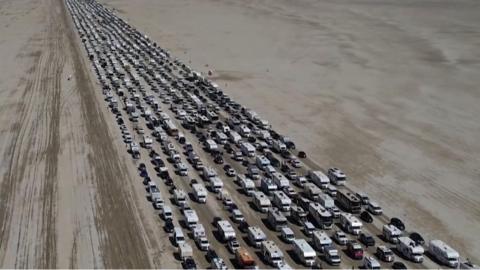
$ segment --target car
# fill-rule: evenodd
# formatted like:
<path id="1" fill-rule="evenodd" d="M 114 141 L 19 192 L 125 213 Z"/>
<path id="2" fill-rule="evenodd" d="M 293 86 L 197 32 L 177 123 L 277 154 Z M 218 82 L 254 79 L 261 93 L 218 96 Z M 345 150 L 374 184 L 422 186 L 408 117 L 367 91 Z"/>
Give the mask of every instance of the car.
<path id="1" fill-rule="evenodd" d="M 421 246 L 425 244 L 425 240 L 424 239 L 420 234 L 416 232 L 412 232 L 409 237 L 418 245 L 422 245 Z"/>
<path id="2" fill-rule="evenodd" d="M 375 246 L 375 238 L 374 240 L 373 236 L 365 234 L 366 233 L 361 233 L 359 237 L 359 241 L 364 244 L 364 245 L 368 247 L 371 246 Z"/>
<path id="3" fill-rule="evenodd" d="M 307 156 L 305 152 L 303 151 L 299 151 L 298 153 L 298 157 L 303 159 L 306 158 L 307 158 Z"/>
<path id="4" fill-rule="evenodd" d="M 217 155 L 214 159 L 214 162 L 218 164 L 223 164 L 224 162 L 223 157 L 221 155 Z"/>
<path id="5" fill-rule="evenodd" d="M 383 211 L 379 204 L 375 201 L 370 200 L 367 205 L 367 210 L 374 215 L 380 215 L 384 212 Z"/>
<path id="6" fill-rule="evenodd" d="M 347 245 L 350 241 L 345 233 L 341 231 L 336 231 L 333 236 L 334 241 L 338 243 L 336 244 L 343 245 Z"/>
<path id="7" fill-rule="evenodd" d="M 347 254 L 352 258 L 356 260 L 361 260 L 363 257 L 363 249 L 361 246 L 361 245 L 354 241 L 350 241 L 347 245 Z"/>
<path id="8" fill-rule="evenodd" d="M 229 143 L 227 143 L 224 145 L 224 149 L 225 149 L 227 153 L 232 153 L 233 151 L 233 149 Z"/>
<path id="9" fill-rule="evenodd" d="M 386 246 L 382 245 L 380 246 L 378 246 L 376 250 L 376 256 L 381 260 L 387 262 L 392 262 L 394 259 L 394 255 L 391 249 Z"/>
<path id="10" fill-rule="evenodd" d="M 182 263 L 183 270 L 184 269 L 197 269 L 197 267 L 195 261 L 194 262 L 193 258 L 189 257 L 185 259 L 184 259 Z"/>
<path id="11" fill-rule="evenodd" d="M 234 209 L 230 212 L 232 212 L 232 220 L 237 223 L 239 223 L 245 220 L 245 219 L 242 213 L 239 209 Z"/>
<path id="12" fill-rule="evenodd" d="M 402 231 L 406 230 L 405 229 L 405 226 L 403 222 L 398 218 L 397 217 L 393 217 L 393 219 L 392 217 L 389 224 L 393 225 Z"/>
<path id="13" fill-rule="evenodd" d="M 360 215 L 360 217 L 363 221 L 367 223 L 371 223 L 373 222 L 373 218 L 372 217 L 367 211 L 363 211 Z"/>
<path id="14" fill-rule="evenodd" d="M 229 250 L 231 251 L 229 252 L 235 253 L 236 250 L 240 248 L 240 246 L 237 240 L 235 239 L 231 239 L 229 240 L 227 245 Z"/>
<path id="15" fill-rule="evenodd" d="M 232 177 L 236 176 L 236 171 L 229 165 L 225 165 L 224 168 L 225 172 L 227 176 Z"/>
<path id="16" fill-rule="evenodd" d="M 363 205 L 368 205 L 369 202 L 369 198 L 367 194 L 363 192 L 357 192 L 355 195 L 358 197 Z"/>
<path id="17" fill-rule="evenodd" d="M 173 220 L 169 218 L 167 219 L 166 219 L 164 228 L 166 233 L 172 233 L 174 230 L 174 225 L 172 221 Z"/>
<path id="18" fill-rule="evenodd" d="M 146 170 L 146 165 L 144 163 L 140 163 L 138 167 L 139 170 L 142 171 Z"/>
<path id="19" fill-rule="evenodd" d="M 248 232 L 248 228 L 250 227 L 248 223 L 244 220 L 240 222 L 239 226 L 239 230 L 244 233 Z"/>
<path id="20" fill-rule="evenodd" d="M 394 262 L 391 267 L 393 269 L 407 269 L 406 265 L 404 263 L 397 261 L 398 262 Z"/>
<path id="21" fill-rule="evenodd" d="M 296 158 L 292 158 L 290 161 L 290 164 L 295 168 L 301 168 L 302 166 L 301 162 L 297 159 Z"/>
<path id="22" fill-rule="evenodd" d="M 206 258 L 208 262 L 210 262 L 215 258 L 219 258 L 217 254 L 214 249 L 210 248 L 209 248 L 206 254 Z"/>

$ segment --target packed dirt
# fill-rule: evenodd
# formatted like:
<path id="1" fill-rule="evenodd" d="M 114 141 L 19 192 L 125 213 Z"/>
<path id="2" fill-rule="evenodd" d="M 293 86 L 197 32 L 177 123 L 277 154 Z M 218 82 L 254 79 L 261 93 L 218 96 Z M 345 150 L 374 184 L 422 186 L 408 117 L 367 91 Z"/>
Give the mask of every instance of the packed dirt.
<path id="1" fill-rule="evenodd" d="M 302 148 L 323 167 L 339 166 L 349 174 L 349 186 L 366 192 L 383 206 L 388 215 L 402 217 L 410 229 L 419 231 L 430 239 L 442 239 L 460 251 L 463 256 L 480 259 L 480 239 L 477 232 L 480 226 L 479 171 L 480 152 L 479 91 L 480 54 L 478 48 L 480 41 L 480 3 L 476 1 L 399 1 L 392 0 L 330 1 L 304 0 L 299 1 L 277 0 L 248 1 L 144 0 L 101 0 L 136 27 L 196 69 L 206 73 L 212 71 L 212 76 L 234 99 L 256 111 L 271 122 L 275 128 L 295 139 Z"/>
<path id="2" fill-rule="evenodd" d="M 123 145 L 112 140 L 110 123 L 105 120 L 105 108 L 99 105 L 101 101 L 101 93 L 92 82 L 81 53 L 70 17 L 61 0 L 34 1 L 26 0 L 9 0 L 0 2 L 0 55 L 2 62 L 0 69 L 0 193 L 1 206 L 0 211 L 0 268 L 175 268 L 179 266 L 175 261 L 161 255 L 171 247 L 166 241 L 158 219 L 142 196 L 142 188 L 131 181 L 135 167 L 126 165 L 124 158 L 119 152 L 125 150 Z"/>

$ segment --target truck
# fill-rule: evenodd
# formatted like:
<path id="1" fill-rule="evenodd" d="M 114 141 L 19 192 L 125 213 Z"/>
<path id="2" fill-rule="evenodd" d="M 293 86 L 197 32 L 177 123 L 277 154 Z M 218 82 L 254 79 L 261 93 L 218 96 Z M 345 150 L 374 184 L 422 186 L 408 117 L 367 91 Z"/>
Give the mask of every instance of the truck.
<path id="1" fill-rule="evenodd" d="M 416 244 L 411 238 L 403 236 L 404 237 L 399 237 L 396 246 L 397 251 L 403 255 L 407 259 L 416 263 L 420 263 L 423 262 L 423 258 L 424 250 L 422 246 Z"/>
<path id="2" fill-rule="evenodd" d="M 193 194 L 196 201 L 200 203 L 206 203 L 207 195 L 207 191 L 203 184 L 199 183 L 194 183 L 196 184 L 192 184 Z"/>
<path id="3" fill-rule="evenodd" d="M 184 190 L 180 189 L 175 189 L 174 192 L 174 200 L 177 205 L 181 207 L 186 204 L 187 204 L 187 194 Z"/>
<path id="4" fill-rule="evenodd" d="M 293 241 L 293 251 L 294 253 L 302 264 L 308 267 L 309 267 L 313 266 L 315 262 L 316 254 L 315 250 L 311 247 L 305 239 L 296 239 L 294 240 Z"/>
<path id="5" fill-rule="evenodd" d="M 199 219 L 197 214 L 195 210 L 191 209 L 186 209 L 185 211 L 184 209 L 185 222 L 187 226 L 190 230 L 193 230 L 196 226 L 198 223 Z"/>
<path id="6" fill-rule="evenodd" d="M 148 184 L 148 190 L 153 206 L 157 209 L 159 209 L 163 207 L 164 205 L 164 201 L 160 192 L 160 191 L 157 186 L 153 181 L 150 181 Z"/>
<path id="7" fill-rule="evenodd" d="M 247 235 L 250 243 L 251 244 L 255 247 L 258 248 L 260 247 L 262 242 L 266 240 L 267 240 L 266 234 L 261 230 L 261 228 L 253 226 L 249 227 L 248 227 L 247 231 Z"/>
<path id="8" fill-rule="evenodd" d="M 234 229 L 230 222 L 226 220 L 221 220 L 217 222 L 217 228 L 221 237 L 221 239 L 225 242 L 231 239 L 235 239 L 236 238 L 236 234 Z"/>
<path id="9" fill-rule="evenodd" d="M 287 226 L 288 224 L 287 218 L 282 214 L 282 212 L 275 208 L 273 208 L 269 210 L 267 215 L 267 219 L 271 227 L 276 231 L 280 231 L 282 228 Z"/>
<path id="10" fill-rule="evenodd" d="M 398 243 L 398 239 L 402 236 L 402 231 L 395 226 L 391 224 L 384 224 L 382 230 L 384 238 L 389 242 L 394 244 Z"/>
<path id="11" fill-rule="evenodd" d="M 318 188 L 315 184 L 311 183 L 306 183 L 304 186 L 305 192 L 308 198 L 314 201 L 317 201 L 319 197 L 319 196 L 322 192 L 320 188 Z"/>
<path id="12" fill-rule="evenodd" d="M 254 157 L 255 155 L 255 150 L 256 150 L 254 146 L 248 142 L 242 142 L 240 145 L 240 149 L 244 155 L 250 157 Z"/>
<path id="13" fill-rule="evenodd" d="M 323 229 L 331 229 L 333 224 L 333 217 L 331 213 L 327 210 L 319 203 L 315 202 L 311 202 L 309 205 L 308 209 L 310 214 L 319 227 Z"/>
<path id="14" fill-rule="evenodd" d="M 257 209 L 261 212 L 266 213 L 271 206 L 271 202 L 270 200 L 263 192 L 259 191 L 255 191 L 254 193 L 253 191 L 253 202 Z"/>
<path id="15" fill-rule="evenodd" d="M 267 241 L 263 241 L 261 245 L 261 251 L 264 258 L 268 264 L 274 267 L 278 267 L 284 260 L 284 255 L 280 248 L 278 247 L 274 241 L 268 240 Z"/>
<path id="16" fill-rule="evenodd" d="M 440 240 L 431 240 L 429 243 L 428 250 L 430 254 L 434 257 L 441 263 L 452 268 L 457 268 L 459 264 L 459 253 L 444 242 Z"/>
<path id="17" fill-rule="evenodd" d="M 282 191 L 274 191 L 273 194 L 273 204 L 279 209 L 284 212 L 290 212 L 291 203 L 292 203 L 291 199 Z"/>
<path id="18" fill-rule="evenodd" d="M 215 177 L 210 178 L 209 185 L 211 191 L 215 193 L 218 193 L 222 191 L 223 187 L 223 182 L 219 177 L 215 176 Z"/>
<path id="19" fill-rule="evenodd" d="M 237 262 L 241 269 L 256 269 L 256 263 L 252 256 L 250 254 L 245 248 L 241 247 L 235 251 L 235 255 Z"/>
<path id="20" fill-rule="evenodd" d="M 358 235 L 362 232 L 361 231 L 363 225 L 361 221 L 356 217 L 353 215 L 349 213 L 343 213 L 341 214 L 340 215 L 340 223 L 343 229 L 348 232 L 354 235 Z"/>
<path id="21" fill-rule="evenodd" d="M 178 251 L 179 255 L 183 262 L 187 258 L 192 258 L 193 256 L 193 250 L 190 244 L 186 243 L 187 242 L 183 242 L 178 244 Z"/>
<path id="22" fill-rule="evenodd" d="M 243 191 L 247 196 L 251 196 L 255 190 L 255 183 L 250 179 L 243 175 L 239 175 L 241 174 L 237 175 L 237 180 L 240 185 L 241 186 Z"/>
<path id="23" fill-rule="evenodd" d="M 330 182 L 329 178 L 322 172 L 317 170 L 318 171 L 310 170 L 308 174 L 312 182 L 322 189 L 326 189 L 326 188 Z"/>
<path id="24" fill-rule="evenodd" d="M 207 237 L 205 231 L 204 226 L 201 224 L 196 224 L 198 225 L 194 228 L 193 233 L 194 239 L 196 243 L 200 250 L 205 251 L 209 249 L 210 245 Z"/>
<path id="25" fill-rule="evenodd" d="M 282 189 L 290 186 L 290 181 L 281 173 L 276 171 L 270 174 L 270 175 L 275 183 L 279 189 Z"/>

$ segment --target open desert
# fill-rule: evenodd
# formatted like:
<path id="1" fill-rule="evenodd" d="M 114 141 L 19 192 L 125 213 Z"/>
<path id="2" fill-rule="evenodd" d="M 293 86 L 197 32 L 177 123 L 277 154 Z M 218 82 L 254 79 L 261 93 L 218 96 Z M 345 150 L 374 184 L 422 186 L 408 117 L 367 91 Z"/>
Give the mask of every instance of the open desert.
<path id="1" fill-rule="evenodd" d="M 294 139 L 298 149 L 306 152 L 311 163 L 325 171 L 331 167 L 340 167 L 348 175 L 347 186 L 353 190 L 365 192 L 382 206 L 385 216 L 402 218 L 409 231 L 417 231 L 427 239 L 441 239 L 457 250 L 462 257 L 480 263 L 480 105 L 480 2 L 463 0 L 359 0 L 355 1 L 285 0 L 98 0 L 105 6 L 171 54 L 212 80 L 228 95 L 270 122 L 275 130 Z M 92 67 L 67 4 L 82 0 L 2 0 L 0 6 L 0 268 L 180 268 L 181 264 L 157 211 L 148 200 L 137 168 L 142 161 L 153 176 L 155 167 L 148 161 L 149 152 L 142 148 L 142 160 L 133 160 L 102 92 L 102 87 Z M 219 165 L 214 163 L 193 134 L 182 129 L 203 160 L 222 174 L 226 187 L 249 223 L 261 227 L 285 252 L 285 262 L 297 269 L 301 265 L 290 253 L 290 247 L 265 225 L 265 215 L 252 210 Z M 216 239 L 210 223 L 215 217 L 232 218 L 212 193 L 205 205 L 191 203 L 207 228 L 207 237 L 230 268 L 235 267 L 235 255 Z M 202 175 L 189 166 L 189 177 L 172 176 L 176 185 L 190 192 L 189 178 L 201 179 Z M 210 266 L 201 252 L 194 251 L 193 257 L 201 269 Z M 438 267 L 431 259 L 419 265 L 401 259 L 408 267 L 427 268 Z M 342 254 L 342 268 L 359 267 L 361 262 L 355 262 Z M 381 233 L 382 219 L 366 227 L 371 234 Z M 152 176 L 160 185 L 163 195 L 168 197 L 168 188 L 159 177 Z M 180 224 L 181 210 L 174 208 L 175 224 Z M 260 258 L 242 237 L 239 243 Z M 296 236 L 303 236 L 300 226 L 292 225 Z M 235 171 L 245 173 L 241 164 L 234 164 Z M 271 267 L 258 258 L 260 268 Z M 168 163 L 171 172 L 176 168 Z"/>

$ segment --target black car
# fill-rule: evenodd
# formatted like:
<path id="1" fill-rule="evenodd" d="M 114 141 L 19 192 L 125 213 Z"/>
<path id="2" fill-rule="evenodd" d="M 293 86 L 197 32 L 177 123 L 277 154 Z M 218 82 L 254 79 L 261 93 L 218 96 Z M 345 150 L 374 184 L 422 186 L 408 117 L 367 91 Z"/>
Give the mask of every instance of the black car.
<path id="1" fill-rule="evenodd" d="M 375 246 L 375 239 L 370 235 L 364 234 L 366 233 L 361 233 L 359 237 L 359 241 L 364 244 L 364 245 L 368 247 L 369 246 Z"/>
<path id="2" fill-rule="evenodd" d="M 373 222 L 373 218 L 372 217 L 367 211 L 363 211 L 360 215 L 360 217 L 363 221 L 367 223 L 371 223 Z"/>
<path id="3" fill-rule="evenodd" d="M 190 184 L 191 187 L 193 184 L 197 184 L 199 182 L 195 179 L 191 179 Z"/>
<path id="4" fill-rule="evenodd" d="M 191 259 L 190 257 L 188 258 L 186 258 L 182 263 L 183 270 L 184 269 L 197 269 L 197 267 L 195 262 L 192 257 Z"/>
<path id="5" fill-rule="evenodd" d="M 425 240 L 424 239 L 420 234 L 416 232 L 412 232 L 409 237 L 418 245 L 423 245 L 425 244 Z"/>
<path id="6" fill-rule="evenodd" d="M 165 224 L 164 228 L 167 233 L 172 233 L 174 230 L 174 225 L 171 219 L 167 219 L 165 222 Z"/>
<path id="7" fill-rule="evenodd" d="M 208 249 L 206 256 L 208 262 L 211 262 L 214 258 L 218 258 L 218 256 L 215 251 L 216 250 L 210 249 Z"/>
<path id="8" fill-rule="evenodd" d="M 224 162 L 223 157 L 221 155 L 217 155 L 214 159 L 214 162 L 218 164 L 223 164 Z"/>
<path id="9" fill-rule="evenodd" d="M 144 163 L 140 163 L 138 168 L 141 172 L 142 171 L 146 170 L 146 165 Z"/>
<path id="10" fill-rule="evenodd" d="M 305 152 L 303 151 L 299 151 L 298 153 L 298 157 L 301 158 L 306 158 L 307 156 Z"/>
<path id="11" fill-rule="evenodd" d="M 400 262 L 394 262 L 391 267 L 393 269 L 407 269 L 406 265 L 404 263 Z"/>
<path id="12" fill-rule="evenodd" d="M 226 143 L 224 146 L 224 150 L 225 149 L 227 153 L 232 153 L 233 150 L 230 144 Z"/>
<path id="13" fill-rule="evenodd" d="M 248 232 L 249 225 L 246 221 L 242 221 L 239 226 L 240 231 L 244 233 Z"/>
<path id="14" fill-rule="evenodd" d="M 281 152 L 281 156 L 285 159 L 291 159 L 291 155 L 292 156 L 290 152 L 286 150 Z"/>
<path id="15" fill-rule="evenodd" d="M 393 217 L 392 219 L 391 217 L 390 224 L 393 225 L 402 231 L 406 230 L 405 229 L 405 225 L 404 224 L 399 218 Z"/>

